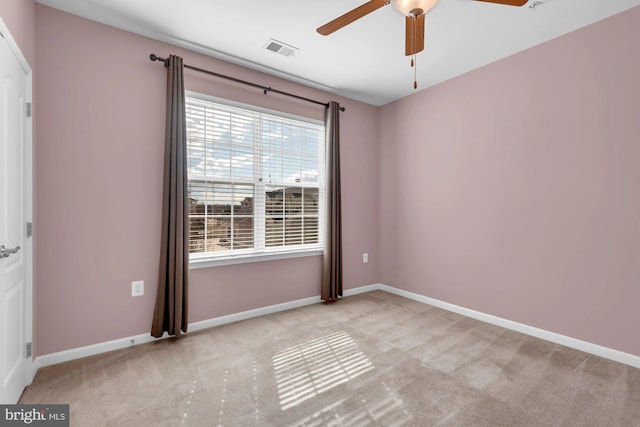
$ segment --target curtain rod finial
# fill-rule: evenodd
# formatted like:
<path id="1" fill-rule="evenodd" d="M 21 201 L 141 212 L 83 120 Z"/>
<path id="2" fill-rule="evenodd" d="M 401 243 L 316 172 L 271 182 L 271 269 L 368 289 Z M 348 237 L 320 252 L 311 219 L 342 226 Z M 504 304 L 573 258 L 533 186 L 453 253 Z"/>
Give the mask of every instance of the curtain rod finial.
<path id="1" fill-rule="evenodd" d="M 159 57 L 155 54 L 150 54 L 149 58 L 150 58 L 151 61 L 160 61 L 164 63 L 165 67 L 169 66 L 168 65 L 169 60 L 164 58 Z"/>

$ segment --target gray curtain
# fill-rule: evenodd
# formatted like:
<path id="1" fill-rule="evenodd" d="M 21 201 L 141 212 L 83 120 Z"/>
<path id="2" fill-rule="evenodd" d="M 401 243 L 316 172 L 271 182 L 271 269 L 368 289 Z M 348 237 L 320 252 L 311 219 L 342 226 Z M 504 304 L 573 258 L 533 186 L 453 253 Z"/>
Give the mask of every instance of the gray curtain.
<path id="1" fill-rule="evenodd" d="M 164 173 L 163 190 L 161 253 L 159 267 L 158 287 L 151 331 L 152 336 L 161 337 L 165 331 L 170 335 L 180 335 L 181 331 L 186 332 L 188 323 L 188 288 L 189 270 L 187 192 L 186 134 L 185 101 L 183 69 L 183 59 L 172 54 L 165 65 L 168 69 L 167 76 L 166 119 Z"/>
<path id="2" fill-rule="evenodd" d="M 321 298 L 326 301 L 335 301 L 343 295 L 342 270 L 342 244 L 341 221 L 341 201 L 339 117 L 339 104 L 331 100 L 325 114 L 326 142 L 326 219 L 325 242 L 323 256 L 323 266 L 321 292 Z"/>

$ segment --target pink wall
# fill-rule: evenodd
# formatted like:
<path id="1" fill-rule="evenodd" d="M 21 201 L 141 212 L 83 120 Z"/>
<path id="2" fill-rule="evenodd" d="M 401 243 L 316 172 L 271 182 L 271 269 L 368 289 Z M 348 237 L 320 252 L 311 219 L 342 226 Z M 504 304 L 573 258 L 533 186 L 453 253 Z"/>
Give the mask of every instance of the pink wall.
<path id="1" fill-rule="evenodd" d="M 381 114 L 381 193 L 380 234 L 381 282 L 421 294 L 640 356 L 637 326 L 640 322 L 640 200 L 640 119 L 640 62 L 636 43 L 640 38 L 640 6 L 636 8 L 383 107 Z"/>
<path id="2" fill-rule="evenodd" d="M 633 41 L 640 38 L 640 7 L 380 108 L 338 98 L 348 111 L 341 116 L 344 211 L 345 288 L 381 282 L 417 293 L 595 343 L 640 355 L 640 342 L 634 339 L 640 316 L 634 305 L 640 296 L 640 194 L 636 189 L 640 176 L 640 123 L 636 117 L 640 107 L 640 66 Z M 165 69 L 147 59 L 149 54 L 179 54 L 192 64 L 326 101 L 334 96 L 38 5 L 34 8 L 38 28 L 35 44 L 23 35 L 27 57 L 36 55 L 37 128 L 36 174 L 36 353 L 40 355 L 147 332 L 152 314 L 156 280 L 164 111 Z M 319 294 L 320 257 L 306 258 L 193 270 L 191 284 L 191 322 Z M 186 81 L 188 89 L 321 119 L 323 109 L 189 72 Z M 0 12 L 9 25 L 27 13 L 14 2 L 0 6 Z M 130 281 L 146 280 L 146 296 L 130 298 Z M 367 251 L 371 263 L 361 264 L 361 253 Z"/>
<path id="3" fill-rule="evenodd" d="M 41 355 L 147 332 L 150 328 L 157 276 L 160 216 L 166 73 L 161 65 L 148 60 L 150 52 L 163 56 L 173 53 L 184 56 L 185 62 L 327 102 L 334 96 L 38 5 L 36 9 L 38 77 L 35 82 L 39 97 L 37 129 L 40 138 L 36 155 L 38 223 L 36 268 L 37 274 L 36 354 Z M 343 176 L 345 289 L 374 283 L 378 280 L 377 259 L 378 200 L 377 185 L 378 148 L 376 130 L 368 126 L 377 120 L 378 109 L 352 100 L 337 98 L 348 110 L 341 117 Z M 306 258 L 192 270 L 191 287 L 191 322 L 293 300 L 319 295 L 321 257 Z M 322 108 L 208 77 L 186 71 L 186 88 L 218 96 L 322 119 Z M 145 280 L 145 296 L 134 298 L 130 297 L 130 281 Z M 371 263 L 361 264 L 361 254 L 369 251 Z"/>
<path id="4" fill-rule="evenodd" d="M 33 70 L 35 68 L 35 57 L 36 53 L 35 44 L 35 0 L 2 0 L 0 3 L 0 16 L 16 41 Z"/>

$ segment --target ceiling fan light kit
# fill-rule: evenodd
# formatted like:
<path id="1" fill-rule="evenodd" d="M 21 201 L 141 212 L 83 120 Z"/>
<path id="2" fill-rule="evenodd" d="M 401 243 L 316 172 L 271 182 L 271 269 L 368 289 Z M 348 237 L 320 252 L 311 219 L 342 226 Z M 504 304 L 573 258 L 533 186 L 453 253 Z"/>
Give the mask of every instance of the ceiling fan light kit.
<path id="1" fill-rule="evenodd" d="M 427 13 L 439 0 L 392 0 L 392 3 L 396 10 L 405 16 L 418 16 Z"/>
<path id="2" fill-rule="evenodd" d="M 383 7 L 392 3 L 395 9 L 405 16 L 406 25 L 405 36 L 405 56 L 412 56 L 411 66 L 415 67 L 416 63 L 415 55 L 424 49 L 425 18 L 425 14 L 437 4 L 438 0 L 371 0 L 320 27 L 316 31 L 320 34 L 326 36 Z M 492 3 L 514 6 L 522 6 L 528 2 L 528 0 L 474 0 Z M 414 68 L 414 89 L 417 89 L 416 72 Z M 537 1 L 533 8 L 542 2 Z"/>

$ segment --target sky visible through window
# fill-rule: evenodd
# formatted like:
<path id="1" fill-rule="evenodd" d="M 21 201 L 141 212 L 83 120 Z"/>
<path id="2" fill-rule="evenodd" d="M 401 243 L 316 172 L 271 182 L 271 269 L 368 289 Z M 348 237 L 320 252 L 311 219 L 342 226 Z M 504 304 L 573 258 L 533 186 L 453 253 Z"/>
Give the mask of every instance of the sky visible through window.
<path id="1" fill-rule="evenodd" d="M 261 166 L 264 183 L 317 183 L 319 178 L 318 163 L 318 153 L 321 134 L 317 126 L 302 127 L 297 123 L 276 116 L 250 117 L 223 111 L 211 112 L 207 110 L 190 116 L 189 133 L 188 172 L 190 177 L 199 177 L 212 179 L 219 178 L 227 180 L 233 177 L 251 180 L 254 176 L 254 167 Z M 262 160 L 262 165 L 256 165 L 254 161 L 256 157 Z M 254 146 L 261 139 L 261 147 Z"/>

